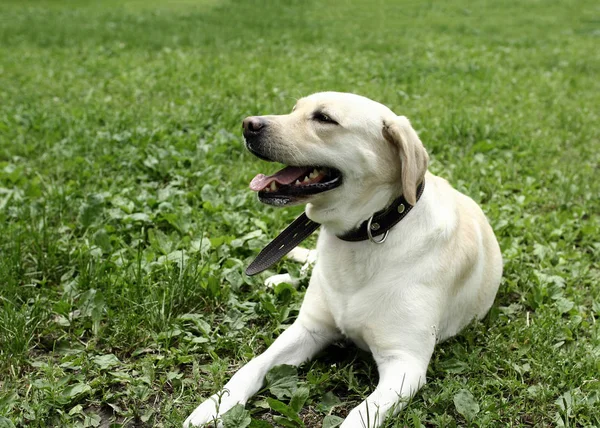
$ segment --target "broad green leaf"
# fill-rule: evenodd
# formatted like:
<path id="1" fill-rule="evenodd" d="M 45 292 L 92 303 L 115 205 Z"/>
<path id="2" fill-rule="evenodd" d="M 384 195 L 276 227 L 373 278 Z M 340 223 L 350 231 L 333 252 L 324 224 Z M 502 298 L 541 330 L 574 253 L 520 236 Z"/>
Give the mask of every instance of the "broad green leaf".
<path id="1" fill-rule="evenodd" d="M 174 213 L 163 213 L 161 217 L 167 222 L 175 229 L 176 229 L 178 233 L 183 234 L 187 233 L 189 229 L 189 225 L 184 216 Z"/>
<path id="2" fill-rule="evenodd" d="M 262 420 L 260 420 L 252 419 L 251 424 L 250 422 L 249 428 L 272 428 L 272 426 L 269 422 Z"/>
<path id="3" fill-rule="evenodd" d="M 82 315 L 91 317 L 92 323 L 92 330 L 94 334 L 98 334 L 100 327 L 100 321 L 103 319 L 106 306 L 103 296 L 94 289 L 90 289 L 81 295 L 80 300 L 81 301 L 80 308 Z"/>
<path id="4" fill-rule="evenodd" d="M 87 427 L 99 427 L 102 421 L 102 419 L 98 414 L 94 413 L 86 413 L 84 419 L 84 426 Z M 150 418 L 149 417 L 145 418 L 147 414 L 145 414 L 140 418 L 143 422 L 148 422 L 146 421 Z"/>
<path id="5" fill-rule="evenodd" d="M 260 230 L 255 230 L 239 238 L 235 239 L 231 242 L 231 246 L 235 248 L 235 247 L 239 247 L 243 245 L 246 241 L 260 237 L 264 235 L 264 233 Z"/>
<path id="6" fill-rule="evenodd" d="M 343 419 L 337 416 L 333 415 L 328 415 L 324 418 L 322 428 L 334 428 L 339 426 L 343 423 Z"/>
<path id="7" fill-rule="evenodd" d="M 412 413 L 412 424 L 413 428 L 419 428 L 423 427 L 423 424 L 421 423 L 421 419 L 417 413 Z"/>
<path id="8" fill-rule="evenodd" d="M 169 340 L 175 337 L 181 336 L 180 335 L 184 332 L 177 326 L 176 326 L 169 329 L 167 330 L 162 332 L 157 335 L 157 340 Z"/>
<path id="9" fill-rule="evenodd" d="M 288 421 L 302 424 L 302 422 L 295 411 L 289 406 L 278 400 L 271 398 L 267 398 L 267 401 L 271 409 L 281 414 L 290 420 Z"/>
<path id="10" fill-rule="evenodd" d="M 453 399 L 457 412 L 463 416 L 467 421 L 472 421 L 475 416 L 479 413 L 480 409 L 478 404 L 470 391 L 463 389 L 456 394 L 455 394 Z"/>
<path id="11" fill-rule="evenodd" d="M 134 202 L 121 196 L 115 196 L 110 201 L 112 205 L 129 214 L 133 211 L 134 207 Z"/>
<path id="12" fill-rule="evenodd" d="M 94 241 L 97 246 L 102 249 L 103 253 L 108 254 L 112 251 L 112 247 L 110 237 L 107 232 L 103 229 L 99 229 L 94 235 Z"/>
<path id="13" fill-rule="evenodd" d="M 167 373 L 167 380 L 170 381 L 174 380 L 175 379 L 180 379 L 183 377 L 183 373 L 180 373 L 175 371 L 171 371 Z"/>
<path id="14" fill-rule="evenodd" d="M 326 392 L 328 393 L 324 394 L 320 402 L 316 407 L 319 412 L 327 413 L 335 406 L 341 404 L 341 402 L 337 396 L 331 392 Z"/>
<path id="15" fill-rule="evenodd" d="M 211 332 L 211 327 L 209 323 L 204 320 L 202 315 L 198 314 L 188 313 L 189 314 L 184 314 L 178 317 L 178 319 L 192 322 L 199 331 L 204 334 L 207 335 Z"/>
<path id="16" fill-rule="evenodd" d="M 555 304 L 560 313 L 563 314 L 570 311 L 574 306 L 574 302 L 566 298 L 560 297 L 554 302 L 556 302 Z"/>
<path id="17" fill-rule="evenodd" d="M 173 247 L 173 243 L 171 239 L 163 232 L 158 229 L 152 228 L 148 230 L 148 239 L 152 246 L 154 248 L 159 251 L 164 255 L 168 254 L 172 251 Z"/>
<path id="18" fill-rule="evenodd" d="M 125 372 L 117 371 L 109 371 L 108 374 L 109 374 L 116 380 L 120 382 L 126 383 L 131 382 L 132 378 L 130 374 Z"/>
<path id="19" fill-rule="evenodd" d="M 0 399 L 0 409 L 3 413 L 8 414 L 17 403 L 20 402 L 19 396 L 15 391 L 8 393 L 2 397 Z"/>
<path id="20" fill-rule="evenodd" d="M 101 319 L 106 305 L 102 295 L 98 293 L 96 289 L 90 289 L 81 295 L 80 300 L 81 301 L 80 308 L 82 316 L 90 316 L 92 320 L 96 321 Z"/>
<path id="21" fill-rule="evenodd" d="M 291 397 L 297 389 L 298 378 L 297 373 L 297 368 L 289 365 L 280 365 L 274 367 L 267 373 L 266 378 L 269 390 L 271 393 L 281 400 L 287 397 Z"/>
<path id="22" fill-rule="evenodd" d="M 209 184 L 205 184 L 201 190 L 200 195 L 203 201 L 209 201 L 214 207 L 219 206 L 222 201 L 222 197 L 216 190 L 213 186 Z"/>
<path id="23" fill-rule="evenodd" d="M 275 425 L 280 426 L 282 426 L 286 428 L 295 428 L 302 427 L 304 426 L 302 422 L 299 422 L 291 420 L 287 417 L 277 415 L 273 417 L 273 419 L 277 424 Z"/>
<path id="24" fill-rule="evenodd" d="M 62 396 L 70 399 L 82 394 L 89 392 L 92 388 L 88 385 L 87 384 L 79 383 L 66 388 L 62 391 Z"/>
<path id="25" fill-rule="evenodd" d="M 11 420 L 5 417 L 0 415 L 0 428 L 15 428 L 15 426 Z"/>
<path id="26" fill-rule="evenodd" d="M 150 222 L 150 217 L 148 214 L 141 212 L 137 212 L 139 213 L 135 213 L 125 216 L 125 220 L 126 219 L 136 222 Z"/>
<path id="27" fill-rule="evenodd" d="M 297 413 L 299 413 L 307 399 L 309 395 L 309 388 L 305 387 L 300 387 L 294 392 L 290 401 L 290 407 Z"/>
<path id="28" fill-rule="evenodd" d="M 101 369 L 107 369 L 114 366 L 121 364 L 120 360 L 113 354 L 107 354 L 105 355 L 97 356 L 93 358 L 93 362 L 98 365 Z"/>
<path id="29" fill-rule="evenodd" d="M 237 404 L 224 414 L 222 418 L 223 422 L 225 428 L 244 428 L 250 425 L 251 421 L 250 415 L 249 411 L 246 410 L 242 404 Z"/>
<path id="30" fill-rule="evenodd" d="M 205 237 L 199 239 L 193 240 L 190 244 L 189 251 L 192 252 L 200 252 L 200 254 L 204 255 L 208 254 L 208 253 L 212 247 L 211 242 L 211 240 Z"/>
<path id="31" fill-rule="evenodd" d="M 550 248 L 549 248 L 538 243 L 534 243 L 534 247 L 533 252 L 539 259 L 543 261 L 550 252 Z"/>
<path id="32" fill-rule="evenodd" d="M 162 265 L 168 261 L 173 262 L 179 266 L 179 268 L 184 268 L 189 257 L 184 250 L 176 250 L 168 254 L 161 256 L 157 259 L 157 264 Z"/>
<path id="33" fill-rule="evenodd" d="M 572 395 L 570 391 L 568 391 L 563 394 L 557 399 L 556 398 L 555 402 L 560 409 L 566 411 L 570 413 L 573 406 L 573 399 Z"/>
<path id="34" fill-rule="evenodd" d="M 91 225 L 99 220 L 101 216 L 103 208 L 103 199 L 102 195 L 97 194 L 93 194 L 88 196 L 85 203 L 80 206 L 78 219 L 81 224 L 83 228 L 87 228 Z"/>

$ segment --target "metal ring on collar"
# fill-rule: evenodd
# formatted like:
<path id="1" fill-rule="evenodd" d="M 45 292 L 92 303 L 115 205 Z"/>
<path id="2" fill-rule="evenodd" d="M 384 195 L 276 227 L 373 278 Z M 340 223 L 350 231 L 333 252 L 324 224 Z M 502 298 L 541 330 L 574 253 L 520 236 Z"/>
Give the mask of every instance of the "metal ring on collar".
<path id="1" fill-rule="evenodd" d="M 373 219 L 374 216 L 373 216 L 369 218 L 367 225 L 367 234 L 370 241 L 377 244 L 381 244 L 385 242 L 389 233 L 389 230 L 386 231 L 383 236 L 379 241 L 375 240 L 371 232 L 371 228 Z M 375 228 L 378 229 L 379 227 Z"/>

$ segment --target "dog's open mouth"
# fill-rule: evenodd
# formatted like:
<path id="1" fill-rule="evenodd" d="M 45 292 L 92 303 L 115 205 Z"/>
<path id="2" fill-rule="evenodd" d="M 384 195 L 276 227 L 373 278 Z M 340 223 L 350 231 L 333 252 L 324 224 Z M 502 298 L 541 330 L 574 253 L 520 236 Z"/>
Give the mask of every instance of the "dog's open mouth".
<path id="1" fill-rule="evenodd" d="M 250 183 L 250 188 L 258 193 L 259 200 L 264 203 L 272 205 L 281 206 L 299 202 L 313 195 L 334 189 L 340 185 L 342 181 L 342 175 L 338 170 L 328 167 L 304 167 L 288 166 L 272 175 L 268 176 L 259 173 Z"/>

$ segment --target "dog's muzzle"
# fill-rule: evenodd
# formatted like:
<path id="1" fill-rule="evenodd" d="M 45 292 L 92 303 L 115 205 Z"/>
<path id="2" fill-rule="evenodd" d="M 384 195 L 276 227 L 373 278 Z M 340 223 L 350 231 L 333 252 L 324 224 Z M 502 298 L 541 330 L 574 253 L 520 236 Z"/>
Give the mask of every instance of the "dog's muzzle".
<path id="1" fill-rule="evenodd" d="M 262 139 L 268 128 L 268 121 L 263 118 L 255 116 L 244 118 L 242 125 L 243 129 L 243 135 L 245 139 L 247 149 L 253 154 L 263 160 L 272 161 L 263 153 L 263 149 Z"/>

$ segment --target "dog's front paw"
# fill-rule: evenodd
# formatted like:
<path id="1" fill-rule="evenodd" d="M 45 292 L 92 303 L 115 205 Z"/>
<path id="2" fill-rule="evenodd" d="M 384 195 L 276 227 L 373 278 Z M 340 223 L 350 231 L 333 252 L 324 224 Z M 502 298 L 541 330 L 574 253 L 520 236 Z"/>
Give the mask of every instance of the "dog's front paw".
<path id="1" fill-rule="evenodd" d="M 286 273 L 287 274 L 280 274 L 271 276 L 267 278 L 264 282 L 267 287 L 272 288 L 282 283 L 287 283 L 293 286 L 293 287 L 297 287 L 299 280 L 291 277 L 291 275 Z"/>
<path id="2" fill-rule="evenodd" d="M 202 427 L 208 424 L 218 428 L 222 427 L 222 423 L 220 422 L 221 416 L 241 401 L 232 395 L 227 391 L 223 391 L 220 393 L 212 396 L 197 407 L 185 421 L 183 425 L 184 428 L 197 427 Z"/>
<path id="3" fill-rule="evenodd" d="M 344 420 L 340 428 L 375 428 L 382 425 L 384 417 L 377 409 L 369 408 L 363 404 L 352 410 Z"/>

